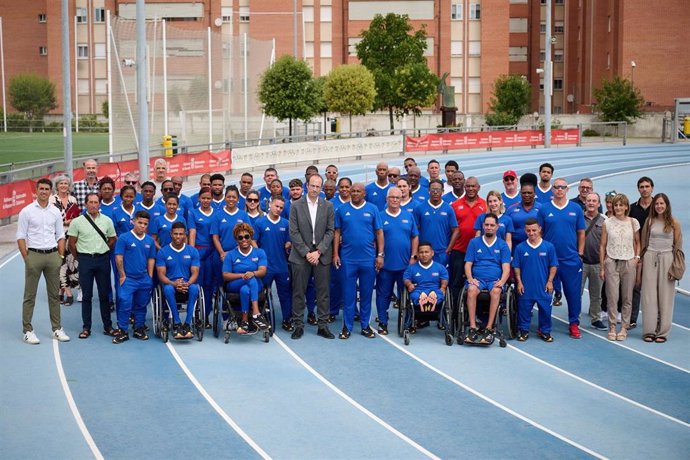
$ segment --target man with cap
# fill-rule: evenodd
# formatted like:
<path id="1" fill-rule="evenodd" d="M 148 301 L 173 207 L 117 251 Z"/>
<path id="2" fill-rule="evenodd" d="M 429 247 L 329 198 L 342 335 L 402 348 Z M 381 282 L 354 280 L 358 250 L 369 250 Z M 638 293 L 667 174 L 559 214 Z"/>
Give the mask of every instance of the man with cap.
<path id="1" fill-rule="evenodd" d="M 512 205 L 520 201 L 520 191 L 518 188 L 518 177 L 517 173 L 513 170 L 506 170 L 503 175 L 503 183 L 505 191 L 501 193 L 504 204 L 506 209 L 508 209 Z"/>

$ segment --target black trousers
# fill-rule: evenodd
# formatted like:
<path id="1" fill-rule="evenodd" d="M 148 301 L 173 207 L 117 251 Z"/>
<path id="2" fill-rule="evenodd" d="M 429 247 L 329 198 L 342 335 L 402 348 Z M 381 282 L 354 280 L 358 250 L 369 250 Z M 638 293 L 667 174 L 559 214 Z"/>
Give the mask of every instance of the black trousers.
<path id="1" fill-rule="evenodd" d="M 303 327 L 304 323 L 304 313 L 306 306 L 306 293 L 310 278 L 314 276 L 314 281 L 316 294 L 317 316 L 319 328 L 327 325 L 327 321 L 330 310 L 330 282 L 331 266 L 319 263 L 315 266 L 305 262 L 305 263 L 291 263 L 292 281 L 292 322 L 295 327 Z"/>
<path id="2" fill-rule="evenodd" d="M 91 330 L 92 326 L 92 308 L 93 288 L 94 280 L 97 287 L 99 300 L 101 317 L 104 329 L 110 329 L 112 326 L 110 307 L 108 296 L 110 289 L 111 277 L 109 252 L 98 256 L 92 256 L 84 254 L 79 254 L 78 259 L 79 263 L 78 267 L 80 284 L 82 291 L 82 311 L 83 329 L 87 330 Z"/>

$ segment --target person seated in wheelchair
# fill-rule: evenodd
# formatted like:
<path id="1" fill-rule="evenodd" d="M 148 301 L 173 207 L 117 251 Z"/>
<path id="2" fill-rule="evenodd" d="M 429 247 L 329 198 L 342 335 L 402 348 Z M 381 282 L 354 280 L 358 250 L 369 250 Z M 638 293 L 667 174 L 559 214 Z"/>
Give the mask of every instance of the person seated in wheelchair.
<path id="1" fill-rule="evenodd" d="M 258 302 L 263 285 L 260 279 L 266 275 L 267 269 L 267 258 L 264 250 L 254 247 L 252 243 L 254 232 L 253 227 L 247 223 L 238 223 L 233 230 L 233 236 L 237 243 L 237 247 L 228 252 L 223 262 L 222 272 L 227 292 L 240 294 L 241 320 L 237 330 L 237 334 L 246 334 L 250 331 L 248 319 L 250 305 L 252 310 L 252 321 L 260 329 L 266 329 L 268 324 L 265 318 L 260 314 Z"/>
<path id="2" fill-rule="evenodd" d="M 487 345 L 493 342 L 495 332 L 494 325 L 503 289 L 509 277 L 511 256 L 510 249 L 505 241 L 497 237 L 498 223 L 498 217 L 492 213 L 487 213 L 483 225 L 484 235 L 474 238 L 469 243 L 465 258 L 465 268 L 467 296 L 466 301 L 470 326 L 469 332 L 466 338 L 465 342 Z M 476 318 L 477 304 L 477 298 L 482 291 L 488 291 L 490 298 L 488 319 L 486 323 L 486 328 L 478 331 Z"/>
<path id="3" fill-rule="evenodd" d="M 173 318 L 173 337 L 178 340 L 192 338 L 191 323 L 194 313 L 194 307 L 199 296 L 199 287 L 196 283 L 199 274 L 200 258 L 197 249 L 186 244 L 186 228 L 184 222 L 174 222 L 171 229 L 171 243 L 162 247 L 156 257 L 156 266 L 159 283 L 161 284 L 164 296 Z M 177 303 L 178 296 L 186 298 L 188 304 L 185 322 L 181 324 Z"/>
<path id="4" fill-rule="evenodd" d="M 418 260 L 415 264 L 409 265 L 406 269 L 403 275 L 403 282 L 409 293 L 412 305 L 418 306 L 419 311 L 424 313 L 440 311 L 436 308 L 441 306 L 445 298 L 445 291 L 448 285 L 449 276 L 446 268 L 441 264 L 433 260 L 434 254 L 434 250 L 430 242 L 424 241 L 419 243 L 417 252 Z"/>

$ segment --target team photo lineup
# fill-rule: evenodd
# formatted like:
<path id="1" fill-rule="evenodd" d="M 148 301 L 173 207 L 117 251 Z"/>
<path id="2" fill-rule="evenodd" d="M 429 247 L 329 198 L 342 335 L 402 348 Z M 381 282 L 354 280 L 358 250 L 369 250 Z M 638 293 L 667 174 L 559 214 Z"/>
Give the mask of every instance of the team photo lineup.
<path id="1" fill-rule="evenodd" d="M 62 342 L 71 340 L 60 321 L 60 309 L 81 301 L 82 327 L 78 339 L 89 339 L 93 329 L 92 308 L 96 292 L 103 331 L 117 345 L 130 339 L 149 340 L 148 313 L 155 337 L 202 341 L 206 329 L 225 336 L 262 334 L 267 342 L 278 326 L 298 341 L 313 326 L 317 336 L 347 340 L 354 331 L 369 339 L 396 329 L 406 344 L 420 328 L 435 327 L 451 343 L 487 346 L 507 338 L 528 341 L 533 307 L 538 309 L 536 336 L 545 342 L 553 342 L 551 319 L 554 306 L 567 308 L 569 338 L 581 339 L 581 326 L 607 332 L 610 341 L 623 341 L 641 319 L 644 342 L 665 343 L 670 337 L 676 283 L 684 274 L 681 226 L 673 216 L 668 195 L 654 192 L 654 179 L 644 175 L 636 181 L 639 196 L 595 191 L 594 182 L 585 176 L 571 188 L 557 173 L 557 165 L 542 163 L 536 172 L 505 170 L 501 178 L 503 190 L 487 190 L 455 161 L 428 161 L 423 171 L 413 158 L 405 158 L 402 170 L 382 161 L 376 165 L 374 180 L 367 184 L 340 177 L 337 165 L 307 167 L 303 177 L 282 181 L 276 168 L 266 168 L 261 179 L 245 171 L 236 185 L 228 185 L 222 173 L 201 175 L 197 192 L 190 196 L 181 193 L 185 181 L 179 176 L 169 177 L 165 158 L 155 161 L 152 180 L 141 182 L 135 174 L 126 173 L 120 190 L 109 176 L 99 176 L 97 160 L 84 161 L 85 179 L 74 183 L 65 174 L 36 182 L 36 200 L 24 208 L 18 218 L 17 243 L 25 264 L 23 342 L 40 343 L 31 323 L 40 277 L 45 279 L 53 338 Z M 582 312 L 582 295 L 589 296 L 589 312 Z"/>

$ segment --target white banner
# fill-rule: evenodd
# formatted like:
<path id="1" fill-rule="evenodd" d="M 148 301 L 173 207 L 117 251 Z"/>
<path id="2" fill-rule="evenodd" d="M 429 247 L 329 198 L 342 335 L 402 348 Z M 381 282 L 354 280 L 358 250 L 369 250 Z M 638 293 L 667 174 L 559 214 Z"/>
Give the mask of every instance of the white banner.
<path id="1" fill-rule="evenodd" d="M 296 143 L 277 144 L 240 148 L 232 149 L 231 163 L 233 169 L 247 169 L 255 167 L 321 160 L 331 160 L 348 157 L 387 154 L 394 153 L 401 153 L 403 148 L 403 141 L 402 136 L 380 137 L 376 136 L 347 139 L 341 139 Z"/>

